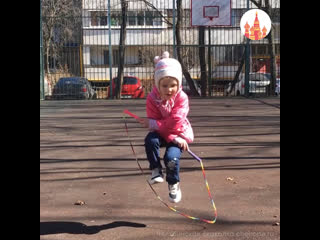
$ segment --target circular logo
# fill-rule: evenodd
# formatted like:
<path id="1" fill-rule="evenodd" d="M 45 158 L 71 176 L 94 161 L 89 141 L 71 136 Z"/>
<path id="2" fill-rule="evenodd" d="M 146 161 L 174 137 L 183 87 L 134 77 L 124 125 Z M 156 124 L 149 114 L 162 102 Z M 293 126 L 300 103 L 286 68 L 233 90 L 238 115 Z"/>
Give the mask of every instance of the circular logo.
<path id="1" fill-rule="evenodd" d="M 258 40 L 262 39 L 267 36 L 271 29 L 271 21 L 269 15 L 262 10 L 258 9 L 252 9 L 248 11 L 242 16 L 242 17 L 240 21 L 240 26 L 242 34 L 249 39 L 254 40 Z"/>

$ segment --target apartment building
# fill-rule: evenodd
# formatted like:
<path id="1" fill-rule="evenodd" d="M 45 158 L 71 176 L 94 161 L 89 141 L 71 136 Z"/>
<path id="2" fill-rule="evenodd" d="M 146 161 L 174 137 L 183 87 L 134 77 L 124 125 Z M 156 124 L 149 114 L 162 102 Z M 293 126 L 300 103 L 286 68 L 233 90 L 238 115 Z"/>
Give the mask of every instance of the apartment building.
<path id="1" fill-rule="evenodd" d="M 129 0 L 127 11 L 127 26 L 125 46 L 125 62 L 124 75 L 136 75 L 143 80 L 151 80 L 153 73 L 153 57 L 160 54 L 167 49 L 173 56 L 176 48 L 175 31 L 172 23 L 177 22 L 176 13 L 176 1 L 170 0 Z M 108 0 L 83 0 L 82 7 L 83 11 L 82 42 L 82 65 L 84 76 L 91 81 L 109 81 L 111 76 L 116 76 L 119 60 L 118 56 L 122 13 L 121 12 L 121 0 L 110 0 L 110 30 L 108 18 Z M 205 34 L 205 47 L 210 50 L 212 67 L 220 65 L 237 65 L 242 55 L 246 39 L 241 32 L 239 25 L 241 16 L 247 11 L 247 0 L 231 0 L 230 26 L 216 26 L 206 27 Z M 188 68 L 193 78 L 199 78 L 200 74 L 198 50 L 199 46 L 198 40 L 199 28 L 191 25 L 192 10 L 191 5 L 191 0 L 182 0 L 182 8 L 181 31 L 182 42 L 180 47 L 184 52 L 184 57 L 188 59 Z M 269 56 L 268 42 L 266 38 L 258 41 L 251 41 L 251 64 L 257 66 L 258 62 L 261 68 L 268 68 L 268 63 L 263 63 Z M 278 69 L 280 73 L 280 0 L 270 0 L 270 4 L 273 9 L 271 18 L 273 25 L 274 42 L 276 46 Z M 112 57 L 112 65 L 110 65 L 109 49 L 111 49 Z M 249 8 L 257 8 L 250 1 Z"/>

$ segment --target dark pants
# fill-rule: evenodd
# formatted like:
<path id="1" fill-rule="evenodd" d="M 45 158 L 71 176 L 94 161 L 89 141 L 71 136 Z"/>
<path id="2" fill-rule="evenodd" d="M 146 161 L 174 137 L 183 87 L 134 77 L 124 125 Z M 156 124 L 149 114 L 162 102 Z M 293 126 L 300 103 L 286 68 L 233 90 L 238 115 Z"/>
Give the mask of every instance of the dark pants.
<path id="1" fill-rule="evenodd" d="M 179 174 L 180 166 L 180 159 L 182 151 L 177 144 L 171 143 L 173 142 L 168 143 L 156 132 L 149 132 L 145 139 L 145 148 L 147 156 L 149 163 L 149 167 L 151 171 L 155 168 L 162 170 L 162 166 L 160 160 L 160 147 L 166 147 L 164 158 L 164 162 L 166 167 L 166 181 L 171 185 L 180 182 Z"/>

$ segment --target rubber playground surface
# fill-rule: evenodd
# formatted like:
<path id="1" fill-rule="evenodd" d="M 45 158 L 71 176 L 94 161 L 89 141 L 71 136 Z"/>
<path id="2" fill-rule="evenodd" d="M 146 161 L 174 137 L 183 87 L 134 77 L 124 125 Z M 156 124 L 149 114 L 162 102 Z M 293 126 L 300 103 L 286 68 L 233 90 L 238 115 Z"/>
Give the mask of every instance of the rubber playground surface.
<path id="1" fill-rule="evenodd" d="M 172 211 L 159 201 L 146 182 L 148 175 L 141 174 L 127 138 L 122 111 L 126 109 L 141 117 L 145 117 L 145 99 L 140 100 L 40 101 L 40 239 L 84 240 L 88 239 L 129 240 L 205 239 L 226 240 L 258 239 L 271 240 L 280 239 L 280 98 L 224 98 L 190 99 L 190 108 L 189 119 L 194 129 L 195 141 L 190 146 L 191 150 L 202 159 L 206 175 L 217 210 L 217 221 L 213 224 L 188 219 Z M 180 177 L 181 181 L 182 199 L 180 203 L 173 204 L 168 201 L 168 190 L 166 182 L 153 186 L 161 198 L 179 211 L 192 216 L 212 220 L 214 213 L 203 178 L 199 162 L 186 152 L 182 154 Z M 129 134 L 139 161 L 144 171 L 149 174 L 148 165 L 143 144 L 146 131 L 134 118 L 126 116 Z"/>

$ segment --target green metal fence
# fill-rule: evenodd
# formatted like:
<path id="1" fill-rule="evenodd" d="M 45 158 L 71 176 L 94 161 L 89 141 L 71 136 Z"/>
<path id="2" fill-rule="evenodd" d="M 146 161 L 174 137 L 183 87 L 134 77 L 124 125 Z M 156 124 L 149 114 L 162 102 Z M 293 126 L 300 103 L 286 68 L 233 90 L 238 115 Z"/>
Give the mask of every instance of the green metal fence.
<path id="1" fill-rule="evenodd" d="M 144 89 L 144 97 L 151 91 L 153 80 L 153 58 L 164 51 L 168 51 L 172 57 L 179 58 L 185 67 L 185 70 L 199 87 L 202 97 L 210 96 L 257 95 L 265 96 L 278 94 L 280 83 L 280 0 L 251 1 L 247 0 L 230 0 L 230 25 L 218 26 L 213 25 L 201 27 L 192 25 L 191 19 L 196 17 L 195 7 L 192 11 L 192 2 L 199 1 L 204 5 L 215 6 L 224 1 L 215 0 L 162 0 L 81 0 L 40 0 L 40 98 L 50 99 L 54 93 L 55 86 L 60 78 L 78 76 L 87 78 L 96 91 L 97 99 L 110 99 L 110 79 L 118 76 L 118 70 L 123 68 L 123 76 L 134 76 L 140 79 Z M 249 40 L 241 33 L 240 20 L 244 13 L 251 9 L 261 9 L 268 13 L 272 22 L 272 28 L 268 36 L 260 40 Z M 269 84 L 262 88 L 258 85 L 252 86 L 256 82 L 268 79 Z M 204 14 L 215 14 L 213 7 Z M 188 87 L 188 81 L 183 81 L 184 87 Z M 125 35 L 122 45 L 120 37 Z M 120 60 L 124 52 L 124 61 Z"/>

